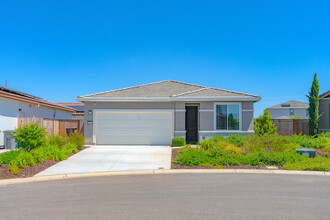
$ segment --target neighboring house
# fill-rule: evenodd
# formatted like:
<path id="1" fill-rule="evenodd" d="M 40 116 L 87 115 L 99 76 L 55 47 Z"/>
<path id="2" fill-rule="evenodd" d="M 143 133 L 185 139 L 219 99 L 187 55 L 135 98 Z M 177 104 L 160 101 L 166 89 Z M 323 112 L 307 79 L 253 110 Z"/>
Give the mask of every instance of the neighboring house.
<path id="1" fill-rule="evenodd" d="M 71 108 L 53 103 L 38 97 L 27 94 L 20 91 L 9 88 L 8 87 L 0 86 L 0 147 L 4 147 L 4 131 L 16 129 L 20 121 L 20 119 L 23 120 L 27 118 L 32 119 L 37 118 L 60 119 L 72 119 L 72 112 L 75 112 L 75 110 Z"/>
<path id="2" fill-rule="evenodd" d="M 172 137 L 185 137 L 188 143 L 195 143 L 205 137 L 209 137 L 214 135 L 245 134 L 253 133 L 253 108 L 254 102 L 261 100 L 260 96 L 214 88 L 186 83 L 170 80 L 163 81 L 93 94 L 78 97 L 77 100 L 84 103 L 85 107 L 85 135 L 87 144 L 116 145 L 170 145 Z"/>
<path id="3" fill-rule="evenodd" d="M 76 109 L 75 110 L 74 114 L 73 112 L 72 115 L 72 119 L 84 119 L 84 103 L 77 103 L 73 102 L 75 103 L 69 102 L 62 102 L 60 103 L 56 103 L 58 104 L 66 106 L 70 108 Z"/>
<path id="4" fill-rule="evenodd" d="M 290 101 L 275 105 L 271 107 L 267 108 L 273 120 L 274 119 L 289 119 L 295 117 L 300 117 L 301 119 L 305 119 L 309 117 L 308 108 L 309 108 L 309 104 L 307 103 L 295 101 L 292 100 Z"/>
<path id="5" fill-rule="evenodd" d="M 324 113 L 323 114 L 321 117 L 319 125 L 319 131 L 322 132 L 326 131 L 330 131 L 330 90 L 320 95 L 319 108 L 319 112 L 320 114 Z"/>

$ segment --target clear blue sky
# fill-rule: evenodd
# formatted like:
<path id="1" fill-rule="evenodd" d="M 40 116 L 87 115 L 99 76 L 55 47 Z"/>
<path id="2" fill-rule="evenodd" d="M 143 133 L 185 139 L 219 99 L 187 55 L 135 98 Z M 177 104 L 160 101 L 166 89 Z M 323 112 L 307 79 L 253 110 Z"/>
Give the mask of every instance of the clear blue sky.
<path id="1" fill-rule="evenodd" d="M 307 101 L 305 96 L 309 90 L 314 72 L 318 73 L 321 93 L 330 90 L 330 1 L 213 1 L 123 1 L 8 1 L 0 0 L 0 84 L 4 84 L 7 78 L 10 87 L 45 98 L 51 101 L 62 102 L 75 101 L 77 96 L 151 82 L 170 79 L 259 95 L 264 99 L 255 105 L 255 117 L 266 107 L 290 100 Z"/>

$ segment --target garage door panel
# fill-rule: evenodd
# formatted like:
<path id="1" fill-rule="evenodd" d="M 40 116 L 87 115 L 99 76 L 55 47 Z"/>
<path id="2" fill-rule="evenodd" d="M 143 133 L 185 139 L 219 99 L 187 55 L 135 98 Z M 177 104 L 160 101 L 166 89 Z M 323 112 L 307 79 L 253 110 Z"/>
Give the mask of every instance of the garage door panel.
<path id="1" fill-rule="evenodd" d="M 145 145 L 143 144 L 154 145 L 169 145 L 173 134 L 173 113 L 169 110 L 144 110 L 140 112 L 109 110 L 107 111 L 103 110 L 100 112 L 96 112 L 95 135 L 97 145 L 98 144 L 120 145 L 121 144 L 138 144 Z"/>

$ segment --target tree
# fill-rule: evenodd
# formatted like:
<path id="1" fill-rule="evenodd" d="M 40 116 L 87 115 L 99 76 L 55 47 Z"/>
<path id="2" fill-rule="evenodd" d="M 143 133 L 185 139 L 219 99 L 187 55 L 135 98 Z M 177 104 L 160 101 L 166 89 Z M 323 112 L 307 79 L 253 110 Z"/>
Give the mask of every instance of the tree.
<path id="1" fill-rule="evenodd" d="M 309 100 L 309 110 L 308 108 L 309 116 L 309 135 L 315 136 L 318 132 L 318 130 L 320 118 L 322 115 L 323 114 L 319 115 L 319 84 L 317 78 L 317 74 L 315 73 L 312 85 L 308 95 L 307 96 Z"/>
<path id="2" fill-rule="evenodd" d="M 268 110 L 266 108 L 263 115 L 260 115 L 258 119 L 254 119 L 254 128 L 256 135 L 261 136 L 265 134 L 276 134 L 276 132 L 277 128 L 275 126 L 272 120 Z"/>

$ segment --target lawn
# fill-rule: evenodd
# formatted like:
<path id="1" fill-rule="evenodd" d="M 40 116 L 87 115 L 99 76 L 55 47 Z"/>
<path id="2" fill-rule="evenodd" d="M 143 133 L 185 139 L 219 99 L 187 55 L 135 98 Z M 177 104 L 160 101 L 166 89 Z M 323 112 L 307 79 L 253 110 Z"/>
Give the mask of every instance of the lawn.
<path id="1" fill-rule="evenodd" d="M 199 143 L 197 148 L 190 147 L 189 145 L 177 151 L 172 164 L 174 166 L 182 166 L 198 168 L 238 168 L 242 167 L 251 168 L 264 168 L 267 166 L 276 166 L 281 169 L 296 170 L 330 171 L 330 133 L 323 133 L 317 137 L 313 137 L 304 135 L 282 136 L 277 134 L 269 134 L 260 136 L 256 135 L 231 135 L 226 138 L 221 136 L 215 136 Z M 317 154 L 315 158 L 309 158 L 299 154 L 295 150 L 299 148 L 310 148 L 315 149 Z"/>

